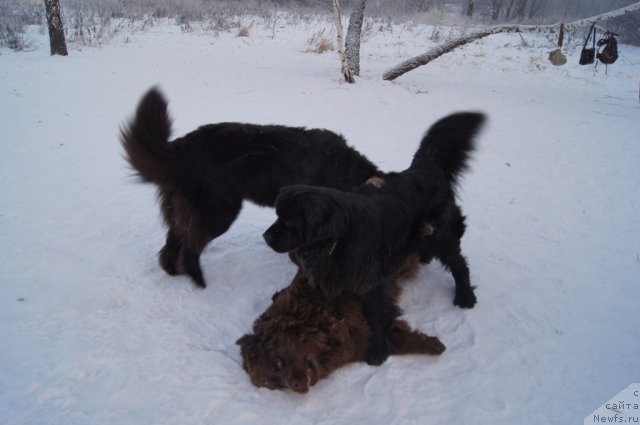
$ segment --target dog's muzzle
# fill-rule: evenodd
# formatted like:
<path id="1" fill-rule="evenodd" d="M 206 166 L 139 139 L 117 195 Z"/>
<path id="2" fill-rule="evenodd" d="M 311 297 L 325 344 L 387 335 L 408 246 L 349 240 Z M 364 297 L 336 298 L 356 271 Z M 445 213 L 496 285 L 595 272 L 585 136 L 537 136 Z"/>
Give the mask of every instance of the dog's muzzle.
<path id="1" fill-rule="evenodd" d="M 289 251 L 288 247 L 284 246 L 279 240 L 276 230 L 272 226 L 263 233 L 263 238 L 269 247 L 275 251 L 279 253 L 284 253 Z"/>

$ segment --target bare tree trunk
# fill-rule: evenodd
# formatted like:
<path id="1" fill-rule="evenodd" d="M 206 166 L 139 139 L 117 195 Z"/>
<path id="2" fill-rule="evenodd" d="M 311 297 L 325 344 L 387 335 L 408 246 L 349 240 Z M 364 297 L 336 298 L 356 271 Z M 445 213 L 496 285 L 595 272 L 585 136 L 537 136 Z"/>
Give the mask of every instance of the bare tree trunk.
<path id="1" fill-rule="evenodd" d="M 560 25 L 557 47 L 560 48 L 563 46 L 564 34 L 564 24 L 562 24 Z"/>
<path id="2" fill-rule="evenodd" d="M 64 56 L 68 55 L 65 39 L 62 21 L 60 15 L 60 7 L 59 0 L 45 0 L 46 15 L 47 19 L 50 42 L 51 55 L 60 55 Z"/>
<path id="3" fill-rule="evenodd" d="M 350 17 L 345 44 L 345 52 L 348 66 L 353 76 L 354 75 L 360 75 L 360 55 L 361 35 L 364 18 L 364 13 L 366 4 L 366 0 L 357 0 Z"/>
<path id="4" fill-rule="evenodd" d="M 469 0 L 466 13 L 466 16 L 470 18 L 473 16 L 474 10 L 474 0 Z"/>
<path id="5" fill-rule="evenodd" d="M 339 0 L 332 0 L 333 4 L 333 11 L 337 33 L 337 50 L 341 63 L 341 70 L 345 78 L 345 81 L 349 83 L 354 83 L 355 81 L 351 73 L 344 50 L 344 37 L 342 24 L 341 19 L 341 13 Z"/>
<path id="6" fill-rule="evenodd" d="M 529 7 L 528 18 L 531 19 L 539 13 L 541 8 L 543 4 L 543 0 L 532 0 L 530 5 Z"/>
<path id="7" fill-rule="evenodd" d="M 505 15 L 507 19 L 511 19 L 512 17 L 512 12 L 514 8 L 516 0 L 509 0 L 509 2 L 507 6 L 506 7 L 506 11 Z"/>
<path id="8" fill-rule="evenodd" d="M 417 2 L 417 10 L 420 12 L 428 12 L 432 6 L 433 0 L 421 0 Z"/>
<path id="9" fill-rule="evenodd" d="M 491 9 L 491 19 L 494 21 L 498 20 L 502 11 L 503 4 L 503 0 L 491 0 L 491 5 L 490 3 Z"/>
<path id="10" fill-rule="evenodd" d="M 518 21 L 522 21 L 524 18 L 526 14 L 527 4 L 528 6 L 528 0 L 520 0 L 517 6 L 517 8 L 515 12 L 516 18 L 517 16 Z"/>
<path id="11" fill-rule="evenodd" d="M 383 80 L 393 80 L 406 73 L 420 66 L 425 65 L 437 58 L 461 46 L 493 34 L 508 32 L 550 32 L 558 30 L 561 24 L 554 24 L 550 25 L 510 25 L 491 27 L 463 37 L 454 40 L 432 49 L 423 54 L 405 61 L 383 73 Z M 564 24 L 564 30 L 571 30 L 593 24 L 592 23 L 611 19 L 640 9 L 640 1 L 627 6 L 607 13 L 576 21 Z"/>

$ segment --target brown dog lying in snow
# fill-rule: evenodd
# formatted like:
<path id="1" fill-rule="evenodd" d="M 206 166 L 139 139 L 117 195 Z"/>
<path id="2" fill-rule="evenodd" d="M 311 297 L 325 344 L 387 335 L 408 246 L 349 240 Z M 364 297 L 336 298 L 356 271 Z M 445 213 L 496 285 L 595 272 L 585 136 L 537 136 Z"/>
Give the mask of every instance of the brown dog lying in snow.
<path id="1" fill-rule="evenodd" d="M 255 386 L 273 389 L 290 389 L 299 393 L 305 393 L 321 379 L 326 377 L 335 370 L 351 362 L 364 361 L 368 346 L 370 331 L 362 311 L 362 306 L 357 297 L 346 295 L 330 300 L 311 287 L 303 273 L 299 270 L 291 284 L 273 297 L 273 302 L 263 314 L 253 323 L 253 334 L 246 334 L 236 342 L 241 348 L 243 366 Z M 395 320 L 391 329 L 390 342 L 391 355 L 414 354 L 429 354 L 438 355 L 445 351 L 445 347 L 439 339 L 411 329 L 408 323 L 402 320 Z M 397 281 L 415 276 L 419 261 L 418 256 L 413 256 L 400 268 L 392 282 L 390 292 L 396 301 L 401 291 Z"/>

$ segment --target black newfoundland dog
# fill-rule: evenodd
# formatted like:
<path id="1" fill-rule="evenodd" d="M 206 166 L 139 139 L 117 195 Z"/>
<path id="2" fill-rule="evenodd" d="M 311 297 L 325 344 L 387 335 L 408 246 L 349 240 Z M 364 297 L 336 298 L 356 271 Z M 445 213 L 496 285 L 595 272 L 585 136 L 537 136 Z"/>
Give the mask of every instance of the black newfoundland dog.
<path id="1" fill-rule="evenodd" d="M 469 269 L 460 249 L 460 240 L 465 230 L 464 217 L 455 201 L 455 186 L 460 173 L 466 168 L 469 154 L 474 148 L 473 139 L 486 119 L 483 114 L 466 112 L 453 114 L 438 121 L 426 133 L 409 168 L 402 172 L 388 174 L 374 180 L 374 184 L 364 184 L 347 193 L 334 189 L 297 185 L 282 188 L 276 203 L 277 220 L 263 235 L 269 246 L 277 252 L 290 252 L 302 269 L 310 283 L 319 288 L 329 297 L 335 297 L 345 292 L 361 296 L 363 311 L 371 330 L 369 348 L 366 359 L 369 364 L 381 364 L 390 354 L 389 332 L 400 311 L 387 292 L 389 280 L 410 254 L 418 252 L 423 263 L 436 256 L 453 273 L 456 286 L 454 304 L 468 309 L 475 305 L 476 299 L 469 277 Z"/>
<path id="2" fill-rule="evenodd" d="M 261 206 L 273 206 L 281 188 L 294 183 L 332 187 L 345 190 L 358 186 L 379 172 L 374 164 L 346 144 L 343 137 L 328 130 L 297 128 L 273 125 L 256 125 L 240 123 L 221 123 L 205 125 L 170 143 L 171 121 L 164 96 L 155 88 L 145 94 L 138 106 L 135 116 L 121 131 L 121 142 L 126 153 L 126 158 L 142 180 L 156 185 L 164 221 L 168 229 L 165 244 L 159 254 L 160 265 L 169 275 L 188 274 L 199 287 L 206 287 L 199 260 L 202 251 L 210 241 L 226 232 L 236 218 L 245 198 Z"/>

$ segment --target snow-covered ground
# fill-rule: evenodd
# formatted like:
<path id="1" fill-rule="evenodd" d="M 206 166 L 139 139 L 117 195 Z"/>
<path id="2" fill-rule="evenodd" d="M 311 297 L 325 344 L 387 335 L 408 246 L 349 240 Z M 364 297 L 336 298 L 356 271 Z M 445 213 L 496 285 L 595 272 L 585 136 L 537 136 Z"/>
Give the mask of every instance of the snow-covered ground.
<path id="1" fill-rule="evenodd" d="M 380 74 L 391 66 L 432 46 L 430 27 L 371 28 L 362 46 L 362 75 L 354 86 L 341 82 L 336 53 L 309 54 L 307 40 L 324 27 L 331 38 L 331 23 L 319 21 L 291 25 L 283 21 L 274 28 L 254 23 L 248 38 L 229 33 L 181 32 L 178 26 L 158 25 L 146 31 L 120 34 L 100 48 L 71 46 L 69 57 L 49 57 L 47 36 L 33 31 L 31 52 L 0 51 L 0 424 L 575 424 L 630 383 L 640 381 L 639 283 L 640 265 L 640 102 L 640 49 L 622 45 L 620 60 L 608 69 L 578 66 L 578 50 L 570 51 L 568 65 L 555 68 L 545 59 L 554 42 L 525 34 L 529 47 L 523 47 L 519 35 L 496 35 L 471 44 L 391 82 L 381 81 Z M 295 271 L 287 257 L 270 251 L 260 235 L 275 218 L 274 212 L 247 204 L 231 230 L 208 247 L 201 260 L 209 288 L 197 291 L 186 278 L 167 277 L 155 261 L 164 236 L 153 187 L 138 183 L 126 166 L 118 140 L 119 126 L 131 115 L 142 93 L 158 84 L 169 98 L 177 136 L 208 122 L 238 121 L 328 128 L 339 132 L 385 171 L 406 168 L 424 131 L 438 118 L 457 110 L 484 110 L 491 118 L 458 194 L 469 224 L 463 243 L 480 303 L 470 311 L 453 307 L 453 278 L 437 264 L 425 266 L 417 279 L 407 284 L 401 304 L 411 324 L 442 339 L 449 349 L 439 358 L 391 358 L 381 366 L 350 365 L 317 384 L 307 396 L 254 388 L 242 368 L 236 343 L 270 302 L 271 293 L 288 284 Z"/>

